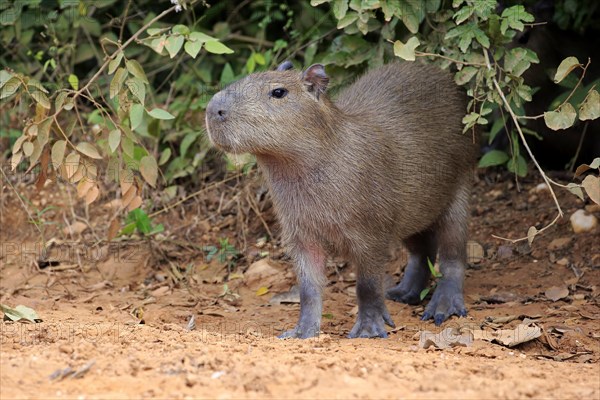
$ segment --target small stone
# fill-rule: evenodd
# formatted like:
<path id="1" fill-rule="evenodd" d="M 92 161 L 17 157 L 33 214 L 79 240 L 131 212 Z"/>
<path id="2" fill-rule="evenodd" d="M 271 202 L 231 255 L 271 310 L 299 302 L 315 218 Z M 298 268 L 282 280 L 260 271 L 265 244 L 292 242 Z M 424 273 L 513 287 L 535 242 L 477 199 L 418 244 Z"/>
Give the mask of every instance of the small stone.
<path id="1" fill-rule="evenodd" d="M 570 220 L 573 229 L 575 233 L 582 233 L 589 232 L 595 229 L 598 225 L 598 219 L 594 215 L 586 213 L 586 211 L 581 209 L 576 211 L 571 215 Z"/>
<path id="2" fill-rule="evenodd" d="M 548 191 L 548 187 L 546 183 L 540 183 L 531 190 L 535 193 L 539 193 L 546 192 Z"/>
<path id="3" fill-rule="evenodd" d="M 504 245 L 503 245 L 498 248 L 497 254 L 499 259 L 508 259 L 513 257 L 513 250 L 512 246 Z"/>
<path id="4" fill-rule="evenodd" d="M 59 346 L 59 351 L 66 354 L 70 354 L 73 353 L 73 349 L 71 346 L 63 344 Z"/>
<path id="5" fill-rule="evenodd" d="M 572 239 L 571 237 L 561 237 L 563 238 L 558 238 L 551 241 L 548 247 L 548 250 L 557 250 L 561 249 L 565 247 L 571 243 Z"/>
<path id="6" fill-rule="evenodd" d="M 568 258 L 564 257 L 556 261 L 556 264 L 563 266 L 567 266 L 569 263 L 569 262 Z"/>

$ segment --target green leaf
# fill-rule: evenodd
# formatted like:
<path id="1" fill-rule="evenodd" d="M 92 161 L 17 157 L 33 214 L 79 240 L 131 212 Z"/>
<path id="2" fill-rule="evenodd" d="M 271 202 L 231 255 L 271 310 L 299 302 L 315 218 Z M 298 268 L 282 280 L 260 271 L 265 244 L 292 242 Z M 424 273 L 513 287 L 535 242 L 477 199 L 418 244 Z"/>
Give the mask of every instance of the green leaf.
<path id="1" fill-rule="evenodd" d="M 423 301 L 426 297 L 430 291 L 431 288 L 428 287 L 424 289 L 420 292 L 420 300 Z"/>
<path id="2" fill-rule="evenodd" d="M 59 92 L 55 100 L 55 111 L 56 111 L 60 110 L 64 103 L 67 97 L 67 92 Z"/>
<path id="3" fill-rule="evenodd" d="M 346 0 L 333 0 L 332 3 L 331 7 L 334 15 L 337 20 L 344 18 L 347 12 L 348 8 L 348 1 Z"/>
<path id="4" fill-rule="evenodd" d="M 467 83 L 476 75 L 479 70 L 478 68 L 470 66 L 466 66 L 456 73 L 454 78 L 457 85 L 463 85 Z"/>
<path id="5" fill-rule="evenodd" d="M 144 82 L 140 79 L 136 77 L 126 80 L 127 86 L 130 92 L 138 99 L 141 104 L 145 104 L 145 98 L 146 90 Z"/>
<path id="6" fill-rule="evenodd" d="M 117 70 L 110 84 L 109 93 L 109 97 L 112 99 L 118 94 L 122 87 L 127 77 L 128 73 L 126 69 L 120 66 Z"/>
<path id="7" fill-rule="evenodd" d="M 50 92 L 37 80 L 33 78 L 29 78 L 28 82 L 27 83 L 28 86 L 33 87 L 47 94 Z"/>
<path id="8" fill-rule="evenodd" d="M 473 6 L 467 5 L 468 6 L 464 6 L 455 13 L 453 17 L 454 18 L 457 25 L 459 25 L 466 20 L 472 15 L 475 10 Z"/>
<path id="9" fill-rule="evenodd" d="M 554 130 L 567 129 L 573 125 L 577 116 L 576 110 L 574 108 L 570 103 L 566 103 L 558 109 L 554 111 L 546 112 L 544 114 L 544 120 L 546 124 L 550 129 Z"/>
<path id="10" fill-rule="evenodd" d="M 58 169 L 62 163 L 63 162 L 66 148 L 66 144 L 67 144 L 65 140 L 57 140 L 53 145 L 51 151 L 51 157 L 54 169 Z"/>
<path id="11" fill-rule="evenodd" d="M 175 33 L 183 35 L 187 35 L 191 32 L 190 31 L 188 27 L 184 25 L 179 24 L 172 27 L 172 32 Z"/>
<path id="12" fill-rule="evenodd" d="M 188 54 L 193 58 L 195 59 L 202 47 L 203 42 L 199 41 L 194 41 L 196 42 L 190 41 L 189 40 L 185 42 L 184 48 L 187 54 Z"/>
<path id="13" fill-rule="evenodd" d="M 581 65 L 576 57 L 568 57 L 562 61 L 559 66 L 557 70 L 554 78 L 554 82 L 557 83 L 561 82 L 568 74 Z"/>
<path id="14" fill-rule="evenodd" d="M 115 152 L 119 145 L 121 140 L 121 132 L 119 129 L 115 129 L 109 133 L 108 140 L 109 147 L 113 153 Z"/>
<path id="15" fill-rule="evenodd" d="M 42 322 L 42 320 L 33 309 L 30 308 L 23 305 L 19 305 L 14 308 L 9 307 L 3 304 L 0 304 L 1 309 L 4 314 L 4 321 L 18 321 L 23 319 L 28 321 L 34 323 Z"/>
<path id="16" fill-rule="evenodd" d="M 14 94 L 20 86 L 22 83 L 17 77 L 13 76 L 6 81 L 5 82 L 0 91 L 0 99 L 6 98 Z"/>
<path id="17" fill-rule="evenodd" d="M 68 78 L 68 81 L 73 90 L 78 90 L 79 88 L 79 80 L 77 76 L 73 74 L 70 74 Z"/>
<path id="18" fill-rule="evenodd" d="M 476 40 L 485 48 L 489 48 L 490 45 L 490 41 L 488 37 L 481 29 L 478 28 L 473 31 Z"/>
<path id="19" fill-rule="evenodd" d="M 523 22 L 534 22 L 534 18 L 532 14 L 528 13 L 523 5 L 517 5 L 504 9 L 501 15 L 502 19 L 501 26 L 501 33 L 504 35 L 509 27 L 516 30 L 521 31 L 525 28 Z"/>
<path id="20" fill-rule="evenodd" d="M 155 188 L 158 175 L 158 166 L 156 161 L 153 156 L 146 156 L 141 159 L 139 168 L 142 176 L 146 181 L 150 185 Z"/>
<path id="21" fill-rule="evenodd" d="M 234 51 L 222 43 L 221 43 L 217 41 L 207 41 L 204 45 L 206 50 L 211 53 L 216 54 L 230 54 L 234 52 Z"/>
<path id="22" fill-rule="evenodd" d="M 90 143 L 85 142 L 81 142 L 76 146 L 76 150 L 85 155 L 91 158 L 96 159 L 102 159 L 102 157 L 99 153 L 95 146 Z"/>
<path id="23" fill-rule="evenodd" d="M 132 140 L 126 136 L 122 136 L 121 139 L 121 147 L 123 151 L 124 154 L 132 158 L 133 158 L 134 154 L 134 145 Z"/>
<path id="24" fill-rule="evenodd" d="M 567 186 L 567 188 L 570 192 L 578 197 L 582 200 L 584 200 L 584 196 L 583 191 L 580 185 L 573 183 L 569 183 Z"/>
<path id="25" fill-rule="evenodd" d="M 154 39 L 151 42 L 150 47 L 154 50 L 159 54 L 163 55 L 163 50 L 166 44 L 167 39 L 166 35 L 162 35 L 160 38 Z"/>
<path id="26" fill-rule="evenodd" d="M 399 40 L 395 41 L 394 46 L 394 54 L 399 57 L 408 61 L 413 61 L 416 59 L 415 54 L 415 50 L 420 44 L 419 40 L 415 37 L 411 37 L 405 44 Z"/>
<path id="27" fill-rule="evenodd" d="M 174 119 L 175 117 L 167 111 L 159 108 L 156 108 L 152 110 L 147 113 L 154 118 L 162 120 L 167 120 Z"/>
<path id="28" fill-rule="evenodd" d="M 115 57 L 114 59 L 109 62 L 108 68 L 108 72 L 111 76 L 115 71 L 119 66 L 123 58 L 123 53 L 121 50 Z"/>
<path id="29" fill-rule="evenodd" d="M 171 149 L 167 147 L 161 154 L 158 164 L 161 166 L 165 164 L 170 158 L 172 153 Z"/>
<path id="30" fill-rule="evenodd" d="M 356 21 L 359 17 L 358 13 L 354 12 L 350 12 L 346 14 L 344 18 L 340 19 L 337 24 L 337 28 L 339 29 L 343 29 L 345 28 Z"/>
<path id="31" fill-rule="evenodd" d="M 38 90 L 31 92 L 31 97 L 38 103 L 43 107 L 46 109 L 50 109 L 51 108 L 51 104 L 47 96 L 42 92 Z"/>
<path id="32" fill-rule="evenodd" d="M 519 155 L 516 158 L 516 162 L 512 157 L 507 163 L 507 168 L 510 172 L 515 173 L 520 177 L 525 177 L 527 174 L 527 165 L 526 161 L 523 156 Z"/>
<path id="33" fill-rule="evenodd" d="M 143 119 L 144 112 L 144 108 L 143 105 L 135 103 L 136 104 L 132 104 L 130 110 L 129 114 L 131 129 L 134 130 L 138 128 L 141 124 Z"/>
<path id="34" fill-rule="evenodd" d="M 168 52 L 170 56 L 170 58 L 174 58 L 180 50 L 182 47 L 184 43 L 184 37 L 180 35 L 172 35 L 167 38 L 165 45 L 165 47 Z"/>
<path id="35" fill-rule="evenodd" d="M 194 42 L 199 41 L 203 43 L 209 41 L 213 41 L 217 40 L 217 39 L 213 37 L 197 31 L 195 31 L 190 33 L 189 38 L 188 40 Z"/>
<path id="36" fill-rule="evenodd" d="M 500 165 L 505 164 L 510 158 L 506 152 L 498 150 L 491 150 L 485 154 L 480 160 L 477 167 L 482 168 Z"/>
<path id="37" fill-rule="evenodd" d="M 581 105 L 579 111 L 579 119 L 583 121 L 586 120 L 592 120 L 596 119 L 600 117 L 600 94 L 594 89 L 590 91 Z"/>
<path id="38" fill-rule="evenodd" d="M 226 85 L 230 83 L 234 80 L 235 80 L 235 75 L 231 66 L 229 63 L 226 63 L 221 73 L 220 82 L 221 85 Z"/>
<path id="39" fill-rule="evenodd" d="M 126 67 L 129 72 L 130 73 L 135 77 L 147 84 L 149 83 L 149 82 L 144 71 L 142 66 L 140 65 L 138 61 L 134 60 L 126 60 Z"/>
<path id="40" fill-rule="evenodd" d="M 6 70 L 2 69 L 1 71 L 0 69 L 0 89 L 12 78 L 15 76 L 10 72 Z"/>

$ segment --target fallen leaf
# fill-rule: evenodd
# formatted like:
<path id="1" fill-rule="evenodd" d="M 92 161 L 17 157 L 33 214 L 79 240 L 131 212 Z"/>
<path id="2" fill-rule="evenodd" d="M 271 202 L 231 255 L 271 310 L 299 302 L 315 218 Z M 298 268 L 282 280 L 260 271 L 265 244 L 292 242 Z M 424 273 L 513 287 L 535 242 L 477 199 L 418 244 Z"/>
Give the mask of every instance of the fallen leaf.
<path id="1" fill-rule="evenodd" d="M 276 305 L 283 304 L 295 304 L 300 303 L 300 291 L 298 285 L 294 285 L 289 291 L 277 294 L 272 297 L 268 303 Z"/>
<path id="2" fill-rule="evenodd" d="M 553 286 L 545 291 L 545 296 L 549 299 L 555 302 L 568 296 L 569 295 L 569 291 L 567 287 L 561 287 Z"/>
<path id="3" fill-rule="evenodd" d="M 472 345 L 474 338 L 473 334 L 469 331 L 461 333 L 454 328 L 447 328 L 436 334 L 429 331 L 422 331 L 420 334 L 419 347 L 426 349 L 432 346 L 438 349 L 444 349 L 459 346 L 466 347 Z"/>
<path id="4" fill-rule="evenodd" d="M 79 234 L 83 232 L 87 229 L 88 229 L 88 225 L 80 221 L 77 221 L 72 224 L 68 226 L 63 229 L 63 232 L 65 235 L 70 234 L 70 235 Z"/>
<path id="5" fill-rule="evenodd" d="M 269 289 L 267 287 L 263 286 L 256 291 L 256 295 L 258 296 L 262 296 L 268 293 L 269 291 Z"/>
<path id="6" fill-rule="evenodd" d="M 16 321 L 25 320 L 33 323 L 42 322 L 42 320 L 33 309 L 23 305 L 19 305 L 14 308 L 9 307 L 3 304 L 0 304 L 0 308 L 4 314 L 4 321 Z"/>

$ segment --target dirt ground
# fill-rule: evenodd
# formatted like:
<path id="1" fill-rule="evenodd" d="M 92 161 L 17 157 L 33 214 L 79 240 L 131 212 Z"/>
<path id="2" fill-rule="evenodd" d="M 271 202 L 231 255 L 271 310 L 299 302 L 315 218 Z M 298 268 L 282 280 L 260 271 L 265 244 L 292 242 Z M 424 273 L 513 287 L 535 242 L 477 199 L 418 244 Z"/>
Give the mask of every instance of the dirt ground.
<path id="1" fill-rule="evenodd" d="M 112 201 L 104 197 L 97 206 L 84 210 L 70 189 L 48 185 L 40 193 L 21 182 L 15 186 L 27 196 L 32 211 L 57 206 L 35 217 L 46 241 L 53 243 L 47 252 L 42 251 L 39 232 L 31 223 L 12 189 L 2 184 L 0 252 L 0 303 L 12 307 L 23 305 L 33 308 L 43 321 L 35 324 L 5 321 L 1 323 L 0 399 L 44 398 L 103 399 L 142 398 L 448 398 L 475 399 L 508 398 L 600 399 L 600 229 L 575 235 L 568 216 L 583 208 L 600 218 L 600 208 L 561 190 L 557 193 L 566 216 L 529 246 L 526 241 L 513 244 L 491 236 L 522 237 L 531 225 L 541 228 L 556 216 L 549 191 L 537 188 L 538 178 L 534 176 L 516 185 L 512 176 L 481 173 L 473 194 L 470 259 L 465 288 L 468 317 L 450 319 L 441 328 L 419 320 L 423 307 L 387 302 L 396 326 L 388 339 L 346 339 L 356 315 L 355 278 L 351 268 L 339 260 L 331 260 L 321 336 L 311 340 L 278 340 L 275 336 L 294 325 L 300 309 L 292 292 L 280 305 L 277 300 L 295 284 L 290 264 L 275 240 L 264 240 L 271 229 L 277 237 L 272 211 L 258 184 L 239 181 L 221 185 L 155 218 L 166 230 L 149 241 L 142 238 L 105 242 Z M 469 346 L 422 349 L 419 339 L 423 331 L 439 332 L 449 327 L 486 333 L 488 340 L 475 339 Z M 538 327 L 542 335 L 512 347 L 491 340 L 496 332 L 520 326 Z M 400 249 L 389 268 L 390 284 L 399 280 L 407 255 Z M 223 239 L 242 252 L 209 257 L 207 246 L 224 248 Z M 69 223 L 75 232 L 62 232 Z"/>

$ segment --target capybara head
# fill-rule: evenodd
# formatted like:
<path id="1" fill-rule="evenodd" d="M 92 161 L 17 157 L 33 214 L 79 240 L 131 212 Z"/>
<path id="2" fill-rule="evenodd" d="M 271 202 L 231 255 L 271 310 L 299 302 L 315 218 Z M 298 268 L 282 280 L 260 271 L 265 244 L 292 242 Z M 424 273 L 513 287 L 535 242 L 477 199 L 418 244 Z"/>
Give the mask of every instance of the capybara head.
<path id="1" fill-rule="evenodd" d="M 214 95 L 206 110 L 206 123 L 209 136 L 215 146 L 225 151 L 233 153 L 252 153 L 258 155 L 268 155 L 275 154 L 279 156 L 291 155 L 308 148 L 327 135 L 332 108 L 332 104 L 324 95 L 329 80 L 321 64 L 312 65 L 303 72 L 293 70 L 291 62 L 285 61 L 274 71 L 253 74 L 236 82 Z"/>

